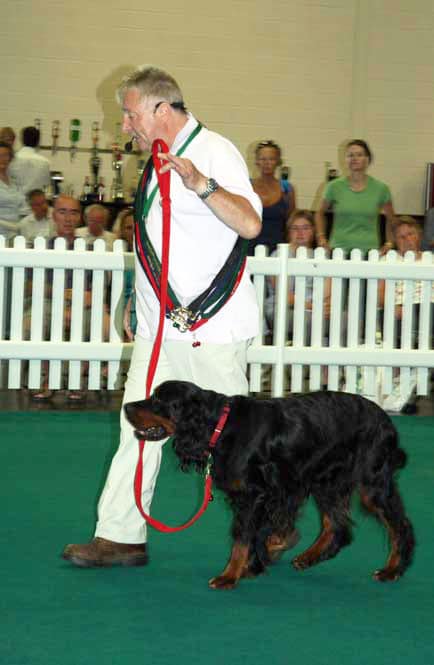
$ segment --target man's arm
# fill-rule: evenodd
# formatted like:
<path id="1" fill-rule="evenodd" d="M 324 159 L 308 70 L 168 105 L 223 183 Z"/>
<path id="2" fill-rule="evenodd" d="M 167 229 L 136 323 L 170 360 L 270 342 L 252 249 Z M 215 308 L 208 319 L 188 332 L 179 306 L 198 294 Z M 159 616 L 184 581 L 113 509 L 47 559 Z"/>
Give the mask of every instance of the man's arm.
<path id="1" fill-rule="evenodd" d="M 262 223 L 260 218 L 249 201 L 242 196 L 229 192 L 220 186 L 217 190 L 208 196 L 203 202 L 213 212 L 215 216 L 245 239 L 253 239 L 258 235 L 261 229 Z M 180 177 L 185 187 L 195 192 L 198 196 L 206 190 L 208 178 L 200 172 L 190 160 L 175 156 L 170 153 L 159 153 L 157 157 L 166 162 L 160 169 L 161 174 L 173 169 Z"/>

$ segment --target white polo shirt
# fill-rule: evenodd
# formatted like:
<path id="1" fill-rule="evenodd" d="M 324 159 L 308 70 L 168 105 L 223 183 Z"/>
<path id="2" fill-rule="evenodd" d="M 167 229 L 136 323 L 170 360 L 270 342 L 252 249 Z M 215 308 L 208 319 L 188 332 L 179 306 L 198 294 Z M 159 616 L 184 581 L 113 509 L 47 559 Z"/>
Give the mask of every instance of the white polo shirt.
<path id="1" fill-rule="evenodd" d="M 187 305 L 207 288 L 226 261 L 238 237 L 237 233 L 220 221 L 194 192 L 185 188 L 180 177 L 171 170 L 171 228 L 169 258 L 169 282 L 182 305 Z M 181 156 L 191 160 L 198 170 L 207 177 L 212 177 L 227 191 L 248 199 L 260 217 L 262 213 L 260 198 L 253 191 L 249 178 L 247 167 L 241 155 L 232 143 L 223 137 L 203 127 Z M 253 338 L 258 332 L 258 308 L 254 288 L 246 269 L 236 291 L 219 312 L 194 333 L 189 332 L 181 333 L 167 319 L 165 323 L 165 339 L 183 341 L 197 340 L 215 343 L 228 343 Z M 159 312 L 159 303 L 136 257 L 136 279 L 138 335 L 146 339 L 154 339 L 158 328 Z M 147 232 L 160 260 L 162 240 L 162 210 L 157 192 L 147 218 Z M 196 119 L 190 113 L 188 121 L 177 136 L 169 151 L 175 154 L 197 125 Z M 150 193 L 156 183 L 156 175 L 154 171 L 147 189 Z"/>
<path id="2" fill-rule="evenodd" d="M 50 238 L 55 232 L 55 226 L 52 217 L 52 209 L 49 207 L 46 217 L 37 220 L 33 212 L 26 216 L 19 222 L 17 232 L 25 237 L 28 242 L 33 243 L 36 237 Z"/>
<path id="3" fill-rule="evenodd" d="M 107 251 L 111 251 L 113 248 L 113 244 L 116 237 L 114 233 L 104 230 L 100 236 L 95 236 L 89 232 L 89 230 L 87 226 L 76 228 L 75 233 L 76 237 L 84 238 L 87 246 L 93 245 L 96 239 L 101 239 L 105 241 L 106 249 Z"/>
<path id="4" fill-rule="evenodd" d="M 34 189 L 39 189 L 43 190 L 50 185 L 50 164 L 49 160 L 41 155 L 33 148 L 24 145 L 16 154 L 9 168 L 9 173 L 11 177 L 17 185 L 25 194 Z"/>

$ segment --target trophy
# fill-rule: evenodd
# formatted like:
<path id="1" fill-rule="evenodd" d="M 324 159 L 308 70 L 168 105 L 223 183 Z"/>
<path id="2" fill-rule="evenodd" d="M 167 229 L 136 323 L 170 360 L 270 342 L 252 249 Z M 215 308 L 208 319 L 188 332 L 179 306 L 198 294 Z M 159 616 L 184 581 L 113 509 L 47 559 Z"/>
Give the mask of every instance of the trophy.
<path id="1" fill-rule="evenodd" d="M 77 150 L 77 143 L 79 142 L 81 134 L 81 121 L 78 119 L 72 119 L 70 123 L 70 158 L 72 162 L 75 158 Z"/>
<path id="2" fill-rule="evenodd" d="M 101 160 L 98 153 L 99 129 L 99 125 L 96 121 L 92 123 L 92 141 L 93 145 L 91 157 L 90 162 L 91 171 L 93 180 L 92 186 L 93 190 L 93 194 L 97 196 L 98 192 L 98 185 L 99 181 L 98 176 L 101 163 Z"/>
<path id="3" fill-rule="evenodd" d="M 58 145 L 57 146 L 60 133 L 60 123 L 58 120 L 54 120 L 53 122 L 52 120 L 52 129 L 51 133 L 52 139 L 52 155 L 55 155 L 57 151 Z"/>
<path id="4" fill-rule="evenodd" d="M 339 177 L 339 173 L 336 169 L 332 168 L 331 169 L 332 165 L 331 162 L 327 161 L 325 162 L 326 176 L 326 182 L 328 182 L 335 179 Z"/>

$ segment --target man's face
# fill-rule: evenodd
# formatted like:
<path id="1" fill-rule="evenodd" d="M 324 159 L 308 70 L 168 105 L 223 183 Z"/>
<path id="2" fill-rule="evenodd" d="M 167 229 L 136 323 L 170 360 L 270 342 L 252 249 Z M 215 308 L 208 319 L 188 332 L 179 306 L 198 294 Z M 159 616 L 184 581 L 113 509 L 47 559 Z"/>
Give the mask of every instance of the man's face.
<path id="1" fill-rule="evenodd" d="M 136 139 L 139 147 L 142 150 L 151 151 L 153 141 L 157 138 L 163 138 L 162 126 L 158 111 L 155 107 L 158 101 L 153 99 L 140 99 L 139 91 L 135 88 L 131 88 L 126 90 L 122 105 L 123 118 L 122 127 L 123 132 Z"/>
<path id="2" fill-rule="evenodd" d="M 87 218 L 87 223 L 90 234 L 96 237 L 102 235 L 106 225 L 106 214 L 101 210 L 96 209 L 89 212 Z"/>
<path id="3" fill-rule="evenodd" d="M 31 198 L 30 205 L 34 215 L 37 220 L 40 220 L 45 218 L 48 212 L 48 203 L 45 196 L 41 194 L 36 194 Z"/>
<path id="4" fill-rule="evenodd" d="M 71 197 L 62 197 L 62 196 L 55 200 L 53 211 L 53 220 L 56 224 L 57 234 L 62 237 L 69 237 L 74 235 L 75 228 L 80 221 L 81 211 L 79 202 Z"/>
<path id="5" fill-rule="evenodd" d="M 406 224 L 402 224 L 395 230 L 395 237 L 396 245 L 400 254 L 404 254 L 408 251 L 418 252 L 420 249 L 420 234 L 418 230 L 412 226 Z"/>

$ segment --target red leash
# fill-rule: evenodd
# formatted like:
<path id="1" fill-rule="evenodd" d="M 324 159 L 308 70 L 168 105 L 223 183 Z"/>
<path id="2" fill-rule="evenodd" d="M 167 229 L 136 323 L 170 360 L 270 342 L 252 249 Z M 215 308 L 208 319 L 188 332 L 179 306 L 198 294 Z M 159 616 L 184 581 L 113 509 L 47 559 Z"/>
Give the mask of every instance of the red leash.
<path id="1" fill-rule="evenodd" d="M 146 379 L 146 397 L 150 396 L 152 384 L 155 374 L 161 348 L 164 328 L 168 285 L 169 249 L 170 235 L 170 171 L 160 174 L 161 162 L 158 158 L 158 152 L 168 152 L 168 146 L 160 139 L 156 139 L 152 146 L 152 156 L 160 190 L 162 210 L 162 249 L 160 291 L 160 311 L 158 328 L 152 351 Z M 205 484 L 203 504 L 194 517 L 184 524 L 178 527 L 171 527 L 153 518 L 144 511 L 142 505 L 143 455 L 145 440 L 139 440 L 139 457 L 136 468 L 134 482 L 134 493 L 137 508 L 145 520 L 157 530 L 167 533 L 173 533 L 187 528 L 193 524 L 203 513 L 212 499 L 211 452 L 208 453 L 208 461 L 205 472 Z M 209 444 L 210 449 L 214 447 L 229 415 L 230 408 L 227 403 L 223 409 Z"/>
<path id="2" fill-rule="evenodd" d="M 182 525 L 177 527 L 171 527 L 153 518 L 149 515 L 145 513 L 141 504 L 142 476 L 143 471 L 142 466 L 142 456 L 145 441 L 141 440 L 139 443 L 140 450 L 139 457 L 139 462 L 136 469 L 134 489 L 137 508 L 148 524 L 161 532 L 168 533 L 174 533 L 185 529 L 191 526 L 203 514 L 212 498 L 212 478 L 211 474 L 212 456 L 211 450 L 208 455 L 208 459 L 205 471 L 205 483 L 203 503 L 198 512 L 188 521 Z M 209 447 L 212 449 L 215 445 L 224 427 L 230 411 L 230 407 L 227 402 L 223 408 L 220 416 L 209 443 Z"/>

